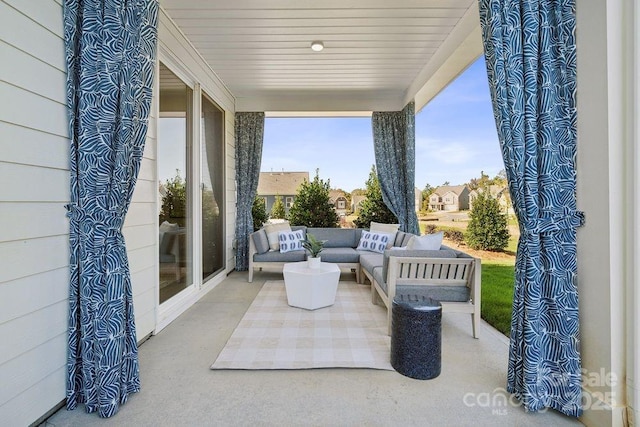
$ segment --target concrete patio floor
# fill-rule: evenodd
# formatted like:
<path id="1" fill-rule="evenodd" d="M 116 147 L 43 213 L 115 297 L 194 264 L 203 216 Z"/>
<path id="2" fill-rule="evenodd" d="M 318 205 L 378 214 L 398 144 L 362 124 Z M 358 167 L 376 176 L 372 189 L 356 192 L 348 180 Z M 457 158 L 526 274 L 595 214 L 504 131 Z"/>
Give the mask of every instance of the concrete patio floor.
<path id="1" fill-rule="evenodd" d="M 224 426 L 228 425 L 279 426 L 309 425 L 316 426 L 350 425 L 387 426 L 395 425 L 464 426 L 574 426 L 583 424 L 550 410 L 543 413 L 527 413 L 505 392 L 508 339 L 483 322 L 479 340 L 472 338 L 470 315 L 444 312 L 442 326 L 442 372 L 438 378 L 423 381 L 407 378 L 394 371 L 382 371 L 367 369 L 337 369 L 253 371 L 213 371 L 209 369 L 261 287 L 265 280 L 282 280 L 282 274 L 261 272 L 255 275 L 253 283 L 247 283 L 247 273 L 233 272 L 228 278 L 162 331 L 142 344 L 139 350 L 142 390 L 131 397 L 115 416 L 109 419 L 101 419 L 95 414 L 85 414 L 83 406 L 73 411 L 59 410 L 42 425 L 49 426 Z M 342 280 L 354 280 L 352 275 L 343 275 Z"/>

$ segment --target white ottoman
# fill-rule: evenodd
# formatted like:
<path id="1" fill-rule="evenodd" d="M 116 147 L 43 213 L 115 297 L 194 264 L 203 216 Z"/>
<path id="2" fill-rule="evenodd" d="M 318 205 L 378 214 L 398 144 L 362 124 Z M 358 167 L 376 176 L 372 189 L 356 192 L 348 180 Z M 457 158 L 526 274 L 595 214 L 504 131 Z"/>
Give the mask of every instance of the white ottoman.
<path id="1" fill-rule="evenodd" d="M 308 268 L 306 260 L 301 262 L 288 263 L 283 266 L 283 272 L 288 303 L 291 306 L 312 310 L 333 305 L 334 303 L 340 275 L 340 270 L 337 264 L 321 262 L 319 268 Z"/>

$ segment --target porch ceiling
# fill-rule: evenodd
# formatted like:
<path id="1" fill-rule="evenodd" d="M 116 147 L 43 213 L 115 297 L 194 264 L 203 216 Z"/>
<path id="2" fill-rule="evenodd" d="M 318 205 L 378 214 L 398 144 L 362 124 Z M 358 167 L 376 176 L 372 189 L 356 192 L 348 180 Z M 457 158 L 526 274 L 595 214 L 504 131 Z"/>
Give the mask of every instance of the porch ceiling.
<path id="1" fill-rule="evenodd" d="M 235 96 L 237 111 L 266 111 L 276 115 L 290 112 L 339 114 L 400 109 L 415 97 L 417 111 L 482 53 L 477 4 L 476 0 L 160 0 L 161 5 Z M 321 40 L 326 48 L 320 52 L 314 52 L 309 48 L 313 40 Z"/>

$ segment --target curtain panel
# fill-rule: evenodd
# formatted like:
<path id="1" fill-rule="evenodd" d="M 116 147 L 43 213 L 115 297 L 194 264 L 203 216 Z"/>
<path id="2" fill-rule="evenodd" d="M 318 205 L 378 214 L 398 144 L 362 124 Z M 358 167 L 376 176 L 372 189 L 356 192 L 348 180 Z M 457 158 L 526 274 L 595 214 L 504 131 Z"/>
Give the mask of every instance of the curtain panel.
<path id="1" fill-rule="evenodd" d="M 131 394 L 140 390 L 136 333 L 130 275 L 122 227 L 132 196 L 143 152 L 151 106 L 157 35 L 157 17 L 158 5 L 156 0 L 125 1 L 99 1 L 65 0 L 63 9 L 70 139 L 70 203 L 67 207 L 70 221 L 70 276 L 67 381 L 67 409 L 73 409 L 80 403 L 84 403 L 87 412 L 96 412 L 104 418 L 114 415 Z"/>
<path id="2" fill-rule="evenodd" d="M 419 235 L 419 228 L 417 216 L 415 210 L 415 105 L 412 100 L 401 112 L 372 112 L 372 126 L 377 174 L 384 202 L 397 218 L 400 224 L 400 230 Z"/>
<path id="3" fill-rule="evenodd" d="M 584 223 L 584 215 L 576 209 L 576 72 L 575 7 L 574 0 L 479 0 L 479 6 L 486 62 L 496 124 L 514 209 L 520 225 L 521 234 L 516 257 L 514 297 L 511 329 L 507 388 L 531 411 L 552 408 L 571 416 L 579 416 L 581 412 L 581 361 L 579 349 L 579 318 L 578 313 L 576 229 Z"/>
<path id="4" fill-rule="evenodd" d="M 236 251 L 236 271 L 248 271 L 249 236 L 253 231 L 252 205 L 256 195 L 261 163 L 265 116 L 263 112 L 238 112 L 235 116 L 236 182 L 236 225 L 235 229 Z"/>

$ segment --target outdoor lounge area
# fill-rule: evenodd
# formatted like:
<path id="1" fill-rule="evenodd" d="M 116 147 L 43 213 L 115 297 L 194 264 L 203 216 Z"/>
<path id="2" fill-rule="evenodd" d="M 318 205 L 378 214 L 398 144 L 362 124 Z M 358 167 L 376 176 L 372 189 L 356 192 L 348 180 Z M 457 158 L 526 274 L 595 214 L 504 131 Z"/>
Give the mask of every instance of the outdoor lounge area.
<path id="1" fill-rule="evenodd" d="M 46 421 L 45 426 L 82 426 L 237 425 L 276 426 L 293 425 L 448 426 L 579 426 L 580 422 L 551 410 L 539 414 L 528 413 L 505 392 L 508 339 L 483 322 L 480 327 L 483 339 L 474 339 L 469 332 L 470 320 L 468 314 L 444 313 L 442 328 L 442 374 L 433 380 L 414 380 L 393 371 L 366 369 L 249 370 L 210 370 L 209 366 L 214 361 L 243 315 L 266 280 L 282 280 L 282 273 L 257 272 L 252 283 L 247 283 L 247 272 L 235 272 L 161 332 L 140 346 L 142 391 L 131 397 L 115 416 L 106 420 L 80 410 L 70 411 L 62 409 Z M 342 280 L 353 280 L 353 274 L 343 274 Z"/>
<path id="2" fill-rule="evenodd" d="M 574 425 L 627 427 L 640 421 L 640 129 L 638 122 L 640 107 L 640 4 L 627 0 L 155 0 L 90 2 L 85 0 L 1 0 L 0 9 L 0 176 L 5 184 L 0 191 L 0 343 L 0 425 L 9 425 L 284 425 L 306 424 L 390 425 Z M 252 208 L 261 166 L 265 124 L 272 119 L 360 118 L 372 132 L 368 142 L 385 204 L 396 216 L 401 230 L 417 234 L 415 174 L 437 164 L 459 169 L 460 146 L 443 142 L 431 126 L 416 133 L 416 117 L 476 62 L 484 66 L 491 136 L 468 128 L 468 143 L 481 138 L 498 145 L 520 231 L 514 279 L 509 339 L 478 320 L 474 332 L 469 313 L 442 312 L 442 373 L 430 381 L 411 380 L 389 369 L 339 368 L 243 371 L 212 368 L 264 289 L 276 289 L 283 272 L 247 271 Z M 343 275 L 344 286 L 365 289 L 367 306 L 389 316 L 385 304 L 371 304 L 371 278 L 376 299 L 392 295 L 395 282 L 361 272 L 366 284 L 355 284 L 353 273 Z M 341 130 L 320 148 L 325 154 L 359 163 L 364 156 L 347 152 L 354 135 Z M 281 152 L 290 158 L 315 158 L 302 135 L 295 147 Z M 431 120 L 455 130 L 464 128 L 440 118 L 436 110 Z M 462 277 L 465 301 L 471 294 L 470 275 Z M 468 103 L 471 92 L 461 90 L 458 99 Z M 478 144 L 465 155 L 477 160 Z M 478 117 L 452 107 L 459 116 Z M 341 303 L 339 282 L 334 307 Z"/>

